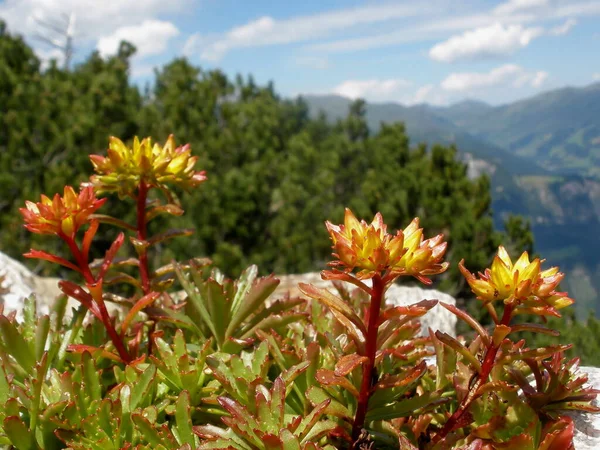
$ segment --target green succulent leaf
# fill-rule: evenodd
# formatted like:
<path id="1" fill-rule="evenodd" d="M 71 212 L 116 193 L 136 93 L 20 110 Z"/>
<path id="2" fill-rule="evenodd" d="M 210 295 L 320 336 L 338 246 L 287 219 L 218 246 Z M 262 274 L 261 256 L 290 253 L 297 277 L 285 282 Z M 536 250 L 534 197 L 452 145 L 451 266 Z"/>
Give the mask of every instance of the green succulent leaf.
<path id="1" fill-rule="evenodd" d="M 37 450 L 37 446 L 35 442 L 34 435 L 20 417 L 16 416 L 9 416 L 4 419 L 3 425 L 4 431 L 10 440 L 11 444 L 15 446 L 19 450 Z"/>
<path id="2" fill-rule="evenodd" d="M 344 405 L 340 402 L 330 397 L 324 389 L 316 386 L 311 386 L 306 393 L 307 397 L 314 406 L 330 400 L 330 402 L 324 410 L 325 413 L 334 416 L 344 419 L 351 419 L 353 416 L 352 412 Z"/>
<path id="3" fill-rule="evenodd" d="M 6 316 L 0 315 L 0 335 L 2 339 L 2 346 L 16 361 L 26 373 L 30 373 L 35 365 L 36 361 L 34 353 L 32 349 L 18 330 L 13 322 L 9 321 Z"/>
<path id="4" fill-rule="evenodd" d="M 50 330 L 50 319 L 48 315 L 43 315 L 37 322 L 35 338 L 35 359 L 39 361 L 42 357 L 45 350 Z"/>
<path id="5" fill-rule="evenodd" d="M 367 411 L 367 420 L 388 420 L 401 417 L 405 417 L 414 414 L 418 414 L 424 412 L 429 408 L 445 403 L 446 399 L 440 398 L 439 392 L 427 392 L 419 396 L 414 396 L 407 399 L 392 402 L 383 406 L 372 408 Z"/>
<path id="6" fill-rule="evenodd" d="M 473 355 L 469 349 L 459 342 L 454 338 L 446 333 L 438 331 L 435 334 L 437 339 L 465 358 L 465 360 L 469 362 L 477 372 L 481 372 L 481 364 L 474 354 Z"/>
<path id="7" fill-rule="evenodd" d="M 340 298 L 325 289 L 317 288 L 309 284 L 299 283 L 299 288 L 304 294 L 311 298 L 320 302 L 348 319 L 357 329 L 362 335 L 362 340 L 367 334 L 366 329 L 363 322 L 349 305 Z"/>
<path id="8" fill-rule="evenodd" d="M 254 271 L 250 270 L 243 281 L 238 285 L 238 289 L 243 288 L 244 295 L 236 295 L 233 300 L 233 315 L 226 331 L 226 336 L 232 336 L 234 332 L 242 323 L 248 319 L 251 314 L 256 312 L 259 306 L 263 305 L 265 301 L 275 290 L 280 282 L 277 278 L 271 276 L 254 281 L 254 279 L 250 280 Z"/>
<path id="9" fill-rule="evenodd" d="M 182 391 L 177 399 L 175 416 L 176 420 L 176 436 L 178 439 L 180 445 L 188 444 L 192 448 L 196 448 L 197 444 L 197 439 L 192 430 L 191 412 L 190 399 L 188 391 Z"/>

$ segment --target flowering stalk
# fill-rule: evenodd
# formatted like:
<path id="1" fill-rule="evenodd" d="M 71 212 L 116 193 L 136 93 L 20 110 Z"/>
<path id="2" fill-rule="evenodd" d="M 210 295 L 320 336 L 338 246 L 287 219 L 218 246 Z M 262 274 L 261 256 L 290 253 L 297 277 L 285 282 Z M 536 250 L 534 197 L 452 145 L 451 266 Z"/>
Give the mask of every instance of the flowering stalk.
<path id="1" fill-rule="evenodd" d="M 465 415 L 471 405 L 481 394 L 480 389 L 486 383 L 496 363 L 496 358 L 503 340 L 512 330 L 510 324 L 512 317 L 518 313 L 527 313 L 544 316 L 551 315 L 560 317 L 559 310 L 573 303 L 566 293 L 555 291 L 564 276 L 556 266 L 541 272 L 541 261 L 537 258 L 530 262 L 528 253 L 524 252 L 514 264 L 504 248 L 501 245 L 491 267 L 477 277 L 469 272 L 464 266 L 464 261 L 460 261 L 459 268 L 472 290 L 492 314 L 495 326 L 492 337 L 488 342 L 481 364 L 481 369 L 474 383 L 469 387 L 469 391 L 456 410 L 432 440 L 433 444 L 438 443 L 454 430 L 464 426 Z M 503 302 L 503 312 L 502 317 L 499 321 L 492 303 L 499 300 Z"/>
<path id="2" fill-rule="evenodd" d="M 358 352 L 365 360 L 362 366 L 362 377 L 352 429 L 352 445 L 356 450 L 362 443 L 362 435 L 373 385 L 377 382 L 375 375 L 375 363 L 378 349 L 377 345 L 381 311 L 387 287 L 400 276 L 412 276 L 426 284 L 430 284 L 429 275 L 443 273 L 449 264 L 442 261 L 447 246 L 441 235 L 425 240 L 417 218 L 413 220 L 404 230 L 400 230 L 394 235 L 389 234 L 381 214 L 377 213 L 370 225 L 363 221 L 358 221 L 350 210 L 346 208 L 344 224 L 338 226 L 326 221 L 326 226 L 333 242 L 334 254 L 338 259 L 329 264 L 337 269 L 322 272 L 323 279 L 347 281 L 357 286 L 371 296 L 365 319 L 366 325 L 364 352 Z M 372 279 L 371 289 L 361 280 Z M 357 274 L 352 272 L 358 268 Z M 310 291 L 304 291 L 310 296 Z"/>
<path id="3" fill-rule="evenodd" d="M 152 291 L 152 282 L 148 259 L 147 224 L 149 220 L 146 209 L 149 189 L 157 188 L 168 194 L 169 190 L 168 185 L 175 185 L 187 189 L 197 186 L 206 180 L 205 172 L 193 170 L 198 158 L 192 155 L 189 144 L 176 147 L 174 138 L 171 134 L 163 146 L 153 142 L 149 137 L 140 141 L 136 136 L 132 146 L 128 147 L 119 138 L 111 137 L 106 157 L 92 154 L 90 158 L 96 172 L 90 179 L 97 192 L 115 192 L 121 197 L 132 197 L 136 202 L 136 247 L 142 295 L 143 306 L 150 306 L 157 296 Z M 154 322 L 148 330 L 148 353 L 151 352 L 152 342 L 151 335 L 155 328 Z M 180 214 L 184 211 L 174 205 L 166 205 L 173 208 L 163 210 L 174 214 Z M 141 308 L 140 304 L 133 307 Z"/>
<path id="4" fill-rule="evenodd" d="M 150 138 L 146 138 L 141 141 L 136 137 L 131 148 L 127 146 L 119 139 L 111 136 L 107 157 L 91 154 L 90 158 L 96 172 L 90 179 L 97 192 L 116 192 L 121 197 L 130 197 L 136 200 L 137 239 L 141 245 L 137 248 L 142 291 L 144 296 L 151 292 L 151 283 L 147 251 L 147 230 L 146 207 L 149 189 L 154 187 L 167 192 L 169 183 L 187 189 L 195 187 L 206 180 L 205 171 L 197 172 L 193 169 L 197 161 L 197 157 L 191 155 L 190 144 L 176 147 L 174 138 L 171 134 L 163 146 L 152 142 Z"/>
<path id="5" fill-rule="evenodd" d="M 93 276 L 88 261 L 88 255 L 91 242 L 98 228 L 98 222 L 90 219 L 91 215 L 105 203 L 106 199 L 97 199 L 91 186 L 84 186 L 77 195 L 72 187 L 66 186 L 62 197 L 57 193 L 52 200 L 43 194 L 39 203 L 26 202 L 26 208 L 20 209 L 25 221 L 25 226 L 29 231 L 39 234 L 47 234 L 56 235 L 66 243 L 76 263 L 72 263 L 55 255 L 36 250 L 32 250 L 24 255 L 25 257 L 43 259 L 60 264 L 81 273 L 84 278 L 89 294 L 84 292 L 73 283 L 61 282 L 60 286 L 65 292 L 83 303 L 101 320 L 122 360 L 128 363 L 131 359 L 123 342 L 115 330 L 103 300 L 103 278 L 106 270 L 101 270 L 97 277 Z M 123 239 L 121 234 L 113 244 L 106 257 L 104 266 L 110 264 Z M 75 237 L 80 228 L 89 223 L 89 227 L 85 234 L 81 250 L 77 244 Z"/>

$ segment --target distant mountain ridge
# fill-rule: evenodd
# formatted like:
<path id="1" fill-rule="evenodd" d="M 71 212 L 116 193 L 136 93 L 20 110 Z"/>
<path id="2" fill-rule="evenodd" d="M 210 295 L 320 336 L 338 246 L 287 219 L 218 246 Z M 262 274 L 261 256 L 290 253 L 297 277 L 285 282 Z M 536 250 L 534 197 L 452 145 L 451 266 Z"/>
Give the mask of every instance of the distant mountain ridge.
<path id="1" fill-rule="evenodd" d="M 425 104 L 410 106 L 406 106 L 396 103 L 367 103 L 366 108 L 367 112 L 366 119 L 369 126 L 372 130 L 378 129 L 381 123 L 403 122 L 411 139 L 416 142 L 451 144 L 455 144 L 462 151 L 501 165 L 513 173 L 526 173 L 547 174 L 548 172 L 536 164 L 531 167 L 524 167 L 522 159 L 513 155 L 512 153 L 493 143 L 477 137 L 455 123 L 443 114 L 438 113 L 436 108 Z M 319 96 L 307 95 L 302 98 L 307 102 L 312 117 L 317 116 L 320 111 L 324 112 L 330 120 L 334 121 L 345 117 L 352 100 L 342 96 L 334 95 Z M 466 102 L 475 107 L 485 107 L 478 102 Z M 464 102 L 454 106 L 462 111 Z"/>
<path id="2" fill-rule="evenodd" d="M 438 115 L 467 130 L 473 135 L 506 149 L 517 155 L 533 160 L 545 168 L 557 173 L 585 175 L 600 180 L 600 82 L 581 88 L 563 88 L 539 94 L 533 97 L 509 104 L 494 107 L 477 103 L 459 104 L 444 108 L 430 108 Z"/>
<path id="3" fill-rule="evenodd" d="M 536 238 L 536 250 L 554 265 L 559 265 L 567 274 L 566 288 L 578 299 L 578 316 L 583 317 L 590 308 L 600 314 L 600 240 L 596 237 L 600 231 L 600 82 L 583 88 L 564 88 L 539 94 L 534 97 L 506 105 L 494 106 L 475 100 L 468 100 L 445 107 L 433 106 L 425 104 L 409 106 L 392 103 L 367 103 L 366 108 L 366 119 L 371 130 L 379 129 L 381 123 L 404 122 L 411 142 L 455 144 L 463 160 L 478 173 L 482 171 L 488 173 L 492 180 L 493 207 L 497 226 L 502 226 L 502 219 L 509 213 L 524 215 L 530 219 Z M 352 100 L 339 96 L 304 96 L 312 116 L 316 116 L 322 110 L 332 122 L 346 116 Z"/>

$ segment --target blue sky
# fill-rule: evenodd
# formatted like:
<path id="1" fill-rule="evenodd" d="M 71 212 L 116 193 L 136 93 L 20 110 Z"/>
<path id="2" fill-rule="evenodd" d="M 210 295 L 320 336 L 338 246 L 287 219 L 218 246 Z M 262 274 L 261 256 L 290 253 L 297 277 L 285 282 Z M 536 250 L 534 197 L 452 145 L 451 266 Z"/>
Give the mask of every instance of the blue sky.
<path id="1" fill-rule="evenodd" d="M 587 85 L 600 80 L 600 0 L 435 0 L 424 2 L 401 0 L 170 0 L 0 0 L 0 17 L 8 23 L 9 29 L 23 33 L 41 58 L 60 57 L 60 52 L 33 38 L 40 29 L 39 20 L 59 24 L 65 14 L 75 18 L 74 35 L 79 61 L 95 49 L 106 55 L 114 53 L 120 40 L 124 38 L 139 47 L 133 62 L 132 77 L 141 84 L 152 78 L 153 68 L 182 55 L 206 69 L 218 68 L 230 75 L 251 73 L 259 84 L 274 81 L 277 91 L 285 96 L 334 93 L 352 98 L 361 97 L 371 101 L 384 102 L 448 104 L 468 98 L 499 104 L 509 102 L 558 87 Z"/>

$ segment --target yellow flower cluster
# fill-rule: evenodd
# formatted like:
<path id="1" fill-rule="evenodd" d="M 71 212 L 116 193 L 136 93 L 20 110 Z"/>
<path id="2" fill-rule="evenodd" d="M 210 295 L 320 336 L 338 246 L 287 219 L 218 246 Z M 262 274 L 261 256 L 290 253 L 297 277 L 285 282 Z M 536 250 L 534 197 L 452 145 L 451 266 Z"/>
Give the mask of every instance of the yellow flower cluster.
<path id="1" fill-rule="evenodd" d="M 488 302 L 500 299 L 506 303 L 515 303 L 519 304 L 519 309 L 534 313 L 540 313 L 545 309 L 551 312 L 573 304 L 573 300 L 567 297 L 566 293 L 555 291 L 564 277 L 557 267 L 541 271 L 541 261 L 537 258 L 530 262 L 528 253 L 524 252 L 514 264 L 504 247 L 500 246 L 492 264 L 491 269 L 487 269 L 477 277 L 464 267 L 464 260 L 459 263 L 460 270 L 478 299 Z"/>
<path id="2" fill-rule="evenodd" d="M 333 242 L 334 256 L 338 258 L 332 265 L 342 266 L 348 273 L 356 268 L 361 270 L 356 274 L 359 279 L 366 279 L 384 271 L 389 271 L 391 276 L 408 275 L 414 276 L 424 283 L 431 283 L 427 276 L 441 273 L 446 270 L 448 263 L 442 261 L 447 245 L 443 240 L 443 236 L 439 235 L 431 239 L 423 240 L 423 232 L 416 217 L 403 231 L 399 231 L 394 235 L 387 233 L 387 228 L 380 213 L 377 213 L 372 222 L 368 224 L 364 221 L 359 221 L 350 210 L 346 208 L 344 224 L 338 226 L 326 221 L 326 226 Z"/>
<path id="3" fill-rule="evenodd" d="M 132 196 L 141 183 L 163 189 L 170 184 L 186 188 L 194 187 L 206 180 L 205 171 L 198 172 L 193 169 L 197 161 L 197 156 L 192 156 L 189 144 L 183 146 L 175 147 L 174 138 L 171 134 L 163 147 L 151 142 L 151 138 L 146 138 L 141 141 L 136 137 L 132 147 L 128 147 L 119 139 L 111 136 L 107 156 L 91 155 L 90 158 L 97 174 L 89 178 L 98 192 L 117 192 L 120 197 Z"/>

